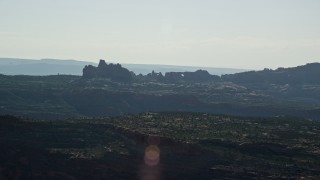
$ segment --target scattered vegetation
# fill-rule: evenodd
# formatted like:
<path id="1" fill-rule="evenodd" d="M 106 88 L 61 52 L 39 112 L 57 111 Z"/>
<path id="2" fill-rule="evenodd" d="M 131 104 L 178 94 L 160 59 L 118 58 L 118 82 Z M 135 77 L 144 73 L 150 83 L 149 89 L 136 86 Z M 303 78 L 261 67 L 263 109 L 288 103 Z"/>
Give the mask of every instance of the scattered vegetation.
<path id="1" fill-rule="evenodd" d="M 232 178 L 257 179 L 261 178 L 278 179 L 298 178 L 315 179 L 320 178 L 320 144 L 318 140 L 320 136 L 320 123 L 316 121 L 284 117 L 264 118 L 252 118 L 223 116 L 200 113 L 167 112 L 169 113 L 144 113 L 136 115 L 127 115 L 116 117 L 86 118 L 50 121 L 46 120 L 36 120 L 6 116 L 1 116 L 0 121 L 1 146 L 0 163 L 0 177 L 11 177 L 18 174 L 21 178 L 30 177 L 51 177 L 66 179 L 71 177 L 79 179 L 94 178 L 111 178 L 122 179 L 138 177 L 142 167 L 144 150 L 148 144 L 148 137 L 160 137 L 159 147 L 161 152 L 160 163 L 162 177 L 166 179 L 173 179 L 179 177 L 185 179 L 201 178 L 205 179 L 220 178 Z"/>

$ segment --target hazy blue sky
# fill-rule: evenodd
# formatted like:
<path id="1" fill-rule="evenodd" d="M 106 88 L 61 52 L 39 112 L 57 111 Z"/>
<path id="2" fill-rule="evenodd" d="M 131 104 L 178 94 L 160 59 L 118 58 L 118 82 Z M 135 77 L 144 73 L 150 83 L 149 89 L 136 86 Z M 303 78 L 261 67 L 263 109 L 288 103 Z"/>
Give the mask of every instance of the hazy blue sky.
<path id="1" fill-rule="evenodd" d="M 167 64 L 242 68 L 285 67 L 320 61 L 320 0 L 179 0 L 116 0 L 112 1 L 108 0 L 0 0 L 0 57 L 77 59 L 96 62 L 101 58 L 115 62 L 130 63 Z"/>

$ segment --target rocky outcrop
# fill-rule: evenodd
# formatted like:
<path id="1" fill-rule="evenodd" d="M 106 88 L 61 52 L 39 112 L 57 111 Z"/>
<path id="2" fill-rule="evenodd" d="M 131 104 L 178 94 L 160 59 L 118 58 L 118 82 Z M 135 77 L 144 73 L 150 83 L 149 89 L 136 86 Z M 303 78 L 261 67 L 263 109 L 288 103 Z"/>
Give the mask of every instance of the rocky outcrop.
<path id="1" fill-rule="evenodd" d="M 128 69 L 124 68 L 119 64 L 111 64 L 113 63 L 107 64 L 104 60 L 100 60 L 98 67 L 97 67 L 90 65 L 85 66 L 83 70 L 83 77 L 88 78 L 96 78 L 94 77 L 103 78 L 108 78 L 115 81 L 122 81 L 127 82 L 132 80 L 132 74 Z"/>
<path id="2" fill-rule="evenodd" d="M 164 75 L 160 72 L 158 73 L 154 71 L 146 75 L 141 75 L 143 74 L 136 75 L 132 72 L 127 69 L 122 67 L 120 64 L 107 64 L 104 60 L 100 60 L 100 61 L 97 67 L 90 65 L 85 66 L 83 70 L 83 77 L 88 78 L 106 78 L 117 81 L 123 81 L 127 82 L 134 79 L 139 81 L 154 82 L 168 82 L 172 83 L 183 82 L 200 82 L 221 81 L 219 76 L 209 74 L 207 70 L 198 70 L 194 72 L 168 72 Z"/>
<path id="3" fill-rule="evenodd" d="M 175 81 L 187 81 L 198 82 L 215 81 L 220 81 L 220 77 L 218 76 L 209 74 L 206 70 L 198 70 L 194 72 L 169 72 L 165 74 L 165 80 L 172 82 Z"/>

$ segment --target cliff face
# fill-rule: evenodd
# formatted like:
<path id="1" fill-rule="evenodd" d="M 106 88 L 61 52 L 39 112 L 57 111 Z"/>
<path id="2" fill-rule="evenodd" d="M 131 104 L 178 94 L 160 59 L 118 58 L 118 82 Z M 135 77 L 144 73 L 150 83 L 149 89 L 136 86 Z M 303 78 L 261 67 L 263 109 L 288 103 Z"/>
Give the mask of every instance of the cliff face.
<path id="1" fill-rule="evenodd" d="M 119 81 L 126 81 L 124 82 L 130 81 L 132 80 L 132 76 L 129 70 L 125 68 L 124 68 L 119 64 L 111 64 L 113 63 L 107 64 L 104 60 L 100 60 L 98 67 L 97 67 L 90 65 L 85 66 L 83 70 L 83 77 L 88 78 L 93 78 L 97 77 L 104 78 L 108 78 L 112 80 Z"/>

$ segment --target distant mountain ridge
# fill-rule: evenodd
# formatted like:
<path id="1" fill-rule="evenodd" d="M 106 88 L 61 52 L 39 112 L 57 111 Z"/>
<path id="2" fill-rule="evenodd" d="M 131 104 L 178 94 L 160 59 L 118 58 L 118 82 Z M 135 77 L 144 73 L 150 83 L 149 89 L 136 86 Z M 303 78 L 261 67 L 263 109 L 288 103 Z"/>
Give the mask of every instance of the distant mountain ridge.
<path id="1" fill-rule="evenodd" d="M 265 69 L 261 71 L 251 71 L 239 73 L 224 75 L 220 76 L 223 81 L 228 81 L 236 83 L 262 83 L 285 84 L 297 84 L 316 83 L 320 83 L 320 63 L 308 63 L 308 64 L 291 68 L 279 68 L 275 70 L 267 69 Z"/>
<path id="2" fill-rule="evenodd" d="M 279 68 L 275 70 L 265 68 L 264 70 L 258 71 L 251 71 L 243 72 L 232 74 L 228 74 L 219 76 L 210 74 L 208 71 L 199 69 L 193 72 L 188 71 L 182 72 L 167 72 L 164 74 L 153 71 L 146 75 L 136 74 L 123 67 L 119 64 L 114 64 L 110 63 L 109 66 L 104 60 L 100 60 L 98 67 L 90 65 L 86 65 L 83 70 L 83 77 L 90 78 L 102 77 L 103 78 L 120 79 L 118 78 L 113 78 L 117 76 L 126 79 L 126 81 L 137 80 L 141 82 L 171 82 L 176 83 L 180 81 L 187 82 L 218 82 L 220 81 L 238 83 L 254 83 L 277 84 L 314 84 L 312 83 L 320 84 L 320 63 L 308 63 L 308 64 L 290 68 Z"/>
<path id="3" fill-rule="evenodd" d="M 183 72 L 194 72 L 200 69 L 208 71 L 212 75 L 221 76 L 221 80 L 237 83 L 274 83 L 278 84 L 297 83 L 320 83 L 320 63 L 316 62 L 296 67 L 286 68 L 279 68 L 275 70 L 270 69 L 266 69 L 259 71 L 255 71 L 242 69 L 222 68 L 199 67 L 187 66 L 162 65 L 142 64 L 122 64 L 122 67 L 127 68 L 128 70 L 133 72 L 137 75 L 141 74 L 146 75 L 153 71 L 158 73 Z M 40 76 L 61 74 L 70 75 L 77 75 L 81 76 L 83 73 L 83 68 L 87 65 L 97 66 L 99 64 L 90 62 L 74 60 L 44 59 L 39 60 L 27 59 L 5 58 L 0 58 L 0 74 L 9 75 L 42 75 Z"/>
<path id="4" fill-rule="evenodd" d="M 206 70 L 200 70 L 193 72 L 175 72 L 167 73 L 163 76 L 156 72 L 152 72 L 147 75 L 134 75 L 130 82 L 124 82 L 131 72 L 120 65 L 102 62 L 97 66 L 88 65 L 87 76 L 60 75 L 46 76 L 12 76 L 0 75 L 0 114 L 14 114 L 45 118 L 65 118 L 73 116 L 102 116 L 119 115 L 129 113 L 177 111 L 200 112 L 244 116 L 294 116 L 319 120 L 320 114 L 320 63 L 313 63 L 293 68 L 279 68 L 275 70 L 267 69 L 260 71 L 252 71 L 221 76 L 210 75 Z"/>
<path id="5" fill-rule="evenodd" d="M 84 62 L 86 61 L 68 60 L 46 59 L 37 60 L 27 59 L 2 58 L 0 58 L 0 74 L 11 75 L 53 75 L 62 74 L 75 75 L 79 75 L 82 73 L 81 71 L 84 66 L 88 64 L 94 64 L 96 63 Z"/>
<path id="6" fill-rule="evenodd" d="M 0 74 L 11 75 L 55 75 L 59 74 L 74 75 L 82 75 L 82 70 L 85 65 L 99 65 L 96 63 L 88 62 L 84 61 L 72 60 L 46 59 L 37 60 L 31 59 L 4 58 L 0 58 Z M 122 66 L 132 71 L 136 74 L 143 74 L 145 75 L 152 72 L 153 70 L 157 72 L 162 72 L 163 74 L 167 72 L 178 72 L 195 71 L 200 69 L 206 70 L 211 74 L 215 75 L 230 74 L 248 71 L 247 69 L 220 68 L 203 67 L 185 66 L 166 65 L 140 64 L 122 64 Z"/>

